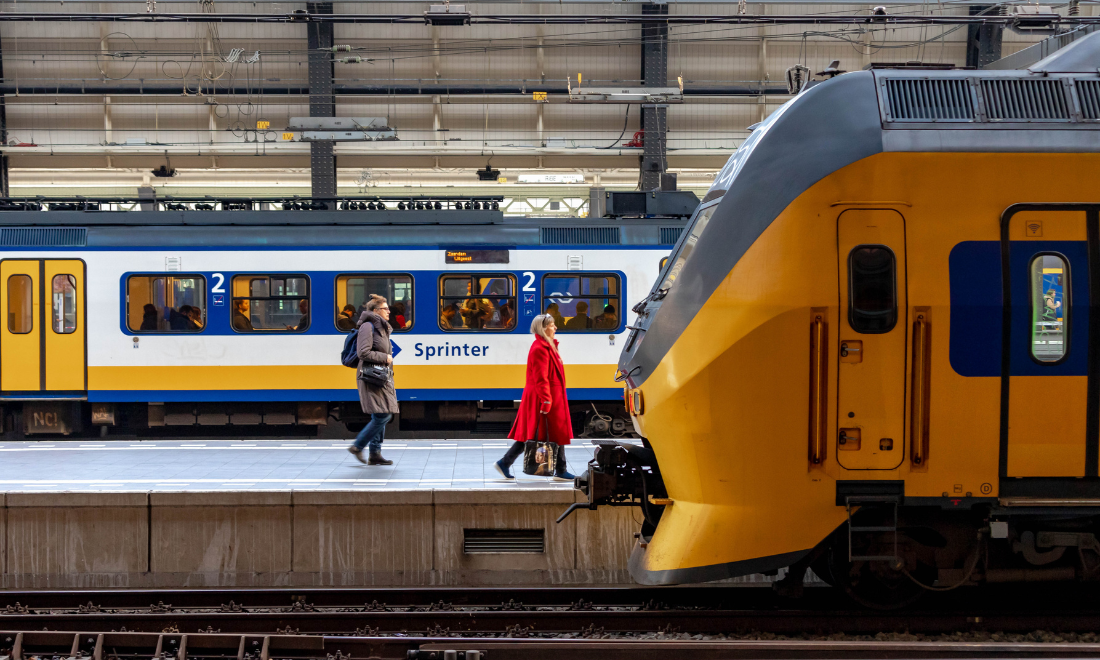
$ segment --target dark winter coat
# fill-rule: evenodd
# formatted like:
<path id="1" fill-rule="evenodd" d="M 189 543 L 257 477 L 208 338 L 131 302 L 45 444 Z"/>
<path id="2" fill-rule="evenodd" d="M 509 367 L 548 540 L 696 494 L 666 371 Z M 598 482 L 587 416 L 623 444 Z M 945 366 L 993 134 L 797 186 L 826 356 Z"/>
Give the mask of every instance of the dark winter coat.
<path id="1" fill-rule="evenodd" d="M 536 337 L 529 351 L 526 373 L 526 380 L 517 417 L 508 437 L 517 441 L 537 440 L 553 442 L 560 445 L 569 445 L 573 435 L 567 395 L 563 363 L 558 353 L 541 337 Z"/>
<path id="2" fill-rule="evenodd" d="M 393 353 L 389 337 L 391 330 L 390 324 L 374 312 L 366 311 L 361 314 L 358 326 L 357 343 L 357 351 L 360 361 L 359 371 L 366 364 L 386 364 L 386 357 Z M 358 389 L 361 406 L 364 413 L 388 413 L 395 414 L 399 412 L 394 383 L 391 370 L 390 380 L 382 387 L 374 386 L 357 377 Z"/>

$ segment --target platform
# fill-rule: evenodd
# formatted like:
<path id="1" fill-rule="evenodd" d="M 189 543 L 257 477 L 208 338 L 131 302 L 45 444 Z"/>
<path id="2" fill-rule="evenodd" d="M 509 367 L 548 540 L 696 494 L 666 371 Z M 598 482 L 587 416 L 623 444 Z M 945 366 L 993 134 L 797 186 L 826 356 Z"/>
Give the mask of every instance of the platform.
<path id="1" fill-rule="evenodd" d="M 0 588 L 18 589 L 273 586 L 557 585 L 631 584 L 627 564 L 640 518 L 633 508 L 582 510 L 557 525 L 554 520 L 579 497 L 570 483 L 523 475 L 515 481 L 501 480 L 491 466 L 509 445 L 507 441 L 398 441 L 383 445 L 394 466 L 364 466 L 346 451 L 346 441 L 78 441 L 0 442 Z M 487 550 L 467 539 L 521 530 L 521 546 Z M 581 441 L 566 450 L 571 470 L 582 471 L 594 447 Z"/>
<path id="2" fill-rule="evenodd" d="M 510 441 L 457 440 L 445 441 L 409 440 L 384 442 L 383 454 L 395 463 L 391 466 L 361 465 L 346 449 L 351 442 L 324 440 L 281 441 L 201 440 L 0 442 L 0 492 L 125 491 L 293 490 L 376 489 L 480 489 L 487 488 L 572 490 L 572 483 L 524 475 L 517 460 L 515 481 L 502 479 L 492 466 L 510 445 Z M 579 440 L 565 449 L 570 470 L 578 474 L 584 470 L 595 448 L 588 441 Z"/>

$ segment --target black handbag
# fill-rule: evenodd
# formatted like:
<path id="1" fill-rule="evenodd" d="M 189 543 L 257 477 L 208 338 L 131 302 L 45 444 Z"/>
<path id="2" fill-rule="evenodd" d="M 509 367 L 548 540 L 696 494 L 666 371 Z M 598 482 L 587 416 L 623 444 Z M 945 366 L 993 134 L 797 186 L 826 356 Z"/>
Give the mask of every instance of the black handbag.
<path id="1" fill-rule="evenodd" d="M 388 365 L 368 363 L 361 363 L 358 373 L 358 378 L 368 384 L 377 387 L 384 387 L 390 380 L 392 376 L 392 371 Z M 360 331 L 369 326 L 372 333 L 374 332 L 373 324 L 364 324 L 360 329 Z"/>
<path id="2" fill-rule="evenodd" d="M 558 444 L 548 441 L 549 432 L 547 427 L 546 432 L 547 441 L 538 440 L 540 435 L 539 430 L 543 428 L 545 415 L 540 413 L 535 435 L 535 439 L 525 441 L 523 467 L 523 473 L 534 476 L 552 476 L 556 471 L 556 465 L 558 457 Z"/>
<path id="3" fill-rule="evenodd" d="M 383 387 L 391 380 L 391 370 L 387 365 L 369 364 L 363 363 L 359 371 L 358 378 L 368 384 L 377 387 Z"/>

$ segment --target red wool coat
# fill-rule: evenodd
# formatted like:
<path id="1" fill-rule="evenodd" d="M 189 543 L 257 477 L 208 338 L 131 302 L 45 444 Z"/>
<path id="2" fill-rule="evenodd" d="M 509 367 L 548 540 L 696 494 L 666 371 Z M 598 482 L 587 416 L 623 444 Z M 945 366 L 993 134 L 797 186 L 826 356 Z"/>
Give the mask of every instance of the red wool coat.
<path id="1" fill-rule="evenodd" d="M 536 337 L 529 351 L 526 373 L 526 380 L 517 417 L 508 437 L 517 441 L 538 440 L 548 440 L 560 445 L 569 445 L 573 434 L 567 396 L 563 362 L 560 357 L 542 338 Z"/>

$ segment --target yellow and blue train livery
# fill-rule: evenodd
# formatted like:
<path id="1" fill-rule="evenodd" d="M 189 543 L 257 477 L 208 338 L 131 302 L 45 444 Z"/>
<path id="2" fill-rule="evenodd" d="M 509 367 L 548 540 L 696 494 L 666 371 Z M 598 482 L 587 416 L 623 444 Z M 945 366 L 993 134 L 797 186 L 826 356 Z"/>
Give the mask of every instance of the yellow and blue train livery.
<path id="1" fill-rule="evenodd" d="M 604 442 L 579 486 L 589 494 L 589 505 L 642 505 L 646 520 L 631 561 L 632 576 L 646 585 L 706 581 L 792 567 L 786 586 L 799 586 L 807 567 L 870 606 L 902 605 L 928 589 L 995 581 L 1097 579 L 1100 568 L 1100 319 L 1094 318 L 1100 284 L 1100 36 L 1091 36 L 1024 71 L 995 71 L 876 68 L 837 76 L 810 86 L 760 124 L 719 174 L 643 304 L 620 357 L 618 376 L 645 449 Z"/>
<path id="2" fill-rule="evenodd" d="M 284 425 L 319 426 L 336 419 L 354 427 L 365 420 L 358 408 L 354 370 L 341 366 L 337 355 L 371 293 L 383 294 L 390 301 L 396 342 L 395 379 L 402 408 L 399 429 L 437 433 L 449 430 L 502 434 L 510 426 L 523 385 L 531 318 L 545 310 L 558 317 L 577 434 L 622 435 L 631 431 L 613 375 L 626 328 L 624 306 L 648 292 L 684 221 L 672 219 L 595 220 L 578 227 L 567 220 L 511 219 L 496 211 L 341 211 L 163 210 L 140 211 L 20 210 L 0 212 L 0 303 L 7 320 L 0 328 L 0 399 L 8 433 L 89 432 L 89 425 L 130 429 Z"/>

